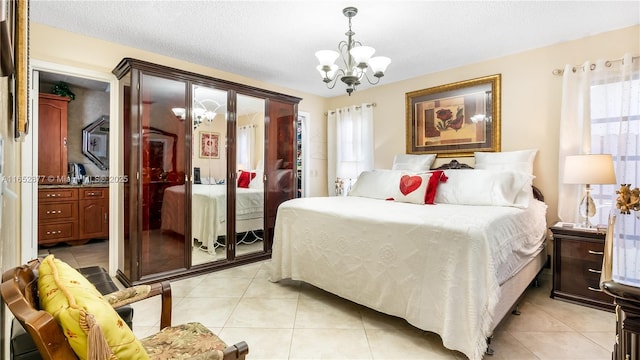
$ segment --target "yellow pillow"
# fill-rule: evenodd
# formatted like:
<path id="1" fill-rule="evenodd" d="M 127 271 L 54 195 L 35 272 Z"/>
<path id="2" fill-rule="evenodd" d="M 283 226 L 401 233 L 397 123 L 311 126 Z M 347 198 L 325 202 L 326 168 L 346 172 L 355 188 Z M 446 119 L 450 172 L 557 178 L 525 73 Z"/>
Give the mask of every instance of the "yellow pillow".
<path id="1" fill-rule="evenodd" d="M 101 293 L 82 275 L 67 264 L 49 255 L 43 261 L 39 267 L 38 289 L 41 308 L 50 313 L 62 327 L 69 343 L 78 357 L 83 360 L 88 358 L 88 342 L 95 352 L 107 355 L 111 359 L 149 359 L 145 349 L 126 324 L 108 302 L 104 300 Z M 101 349 L 100 344 L 106 345 Z M 99 328 L 94 325 L 99 323 Z"/>

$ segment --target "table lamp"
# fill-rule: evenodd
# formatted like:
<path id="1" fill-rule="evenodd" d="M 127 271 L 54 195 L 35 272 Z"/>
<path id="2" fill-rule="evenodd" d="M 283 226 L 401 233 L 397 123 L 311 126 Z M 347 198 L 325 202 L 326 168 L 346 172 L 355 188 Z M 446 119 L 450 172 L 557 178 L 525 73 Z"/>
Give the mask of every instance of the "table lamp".
<path id="1" fill-rule="evenodd" d="M 594 201 L 590 194 L 591 190 L 589 185 L 598 184 L 615 184 L 616 181 L 612 156 L 609 154 L 586 154 L 582 155 L 574 155 L 565 157 L 564 174 L 564 184 L 585 184 L 585 194 L 580 203 L 579 208 L 581 215 L 586 218 L 583 225 L 586 229 L 593 227 L 588 219 L 596 214 L 596 209 Z"/>

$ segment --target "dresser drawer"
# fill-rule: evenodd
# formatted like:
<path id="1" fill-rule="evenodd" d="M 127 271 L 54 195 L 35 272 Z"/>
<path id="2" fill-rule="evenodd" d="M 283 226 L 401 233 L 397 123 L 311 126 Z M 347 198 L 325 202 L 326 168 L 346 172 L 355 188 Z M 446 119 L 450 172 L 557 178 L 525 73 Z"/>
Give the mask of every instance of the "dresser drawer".
<path id="1" fill-rule="evenodd" d="M 49 202 L 65 200 L 78 200 L 78 190 L 73 188 L 55 188 L 53 189 L 39 189 L 38 193 L 38 197 L 40 202 Z"/>
<path id="2" fill-rule="evenodd" d="M 49 242 L 53 243 L 66 240 L 73 240 L 75 237 L 75 231 L 78 223 L 71 222 L 66 223 L 62 223 L 50 224 L 39 225 L 39 233 L 38 237 L 39 241 L 39 244 L 45 244 Z"/>
<path id="3" fill-rule="evenodd" d="M 83 188 L 85 189 L 80 189 L 80 199 L 103 199 L 108 198 L 108 188 Z"/>
<path id="4" fill-rule="evenodd" d="M 46 222 L 70 220 L 75 220 L 77 217 L 77 210 L 78 202 L 40 202 L 38 208 L 39 222 Z"/>

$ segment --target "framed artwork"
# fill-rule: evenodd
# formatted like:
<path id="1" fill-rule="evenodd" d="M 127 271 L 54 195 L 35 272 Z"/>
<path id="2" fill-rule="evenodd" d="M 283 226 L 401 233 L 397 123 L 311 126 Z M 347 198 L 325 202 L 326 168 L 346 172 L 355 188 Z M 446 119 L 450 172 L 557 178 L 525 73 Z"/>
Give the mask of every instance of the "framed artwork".
<path id="1" fill-rule="evenodd" d="M 441 157 L 472 156 L 475 151 L 487 151 L 491 152 L 500 151 L 501 110 L 501 74 L 488 76 L 424 89 L 406 93 L 406 154 L 416 154 L 435 153 Z"/>
<path id="2" fill-rule="evenodd" d="M 199 158 L 219 158 L 219 139 L 220 135 L 219 133 L 200 131 L 200 151 Z"/>

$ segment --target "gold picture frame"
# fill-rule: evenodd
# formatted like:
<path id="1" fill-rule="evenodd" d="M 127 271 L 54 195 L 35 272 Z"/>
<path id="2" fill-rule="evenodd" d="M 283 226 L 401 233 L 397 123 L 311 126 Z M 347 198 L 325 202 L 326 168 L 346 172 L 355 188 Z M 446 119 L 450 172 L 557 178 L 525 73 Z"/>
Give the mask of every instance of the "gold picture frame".
<path id="1" fill-rule="evenodd" d="M 216 159 L 220 158 L 219 148 L 220 133 L 202 131 L 199 133 L 200 141 L 200 146 L 199 157 L 202 158 L 212 159 Z"/>
<path id="2" fill-rule="evenodd" d="M 501 113 L 501 73 L 483 77 L 429 88 L 406 93 L 406 154 L 418 154 L 435 153 L 441 157 L 472 156 L 475 151 L 488 151 L 493 152 L 500 151 Z"/>

